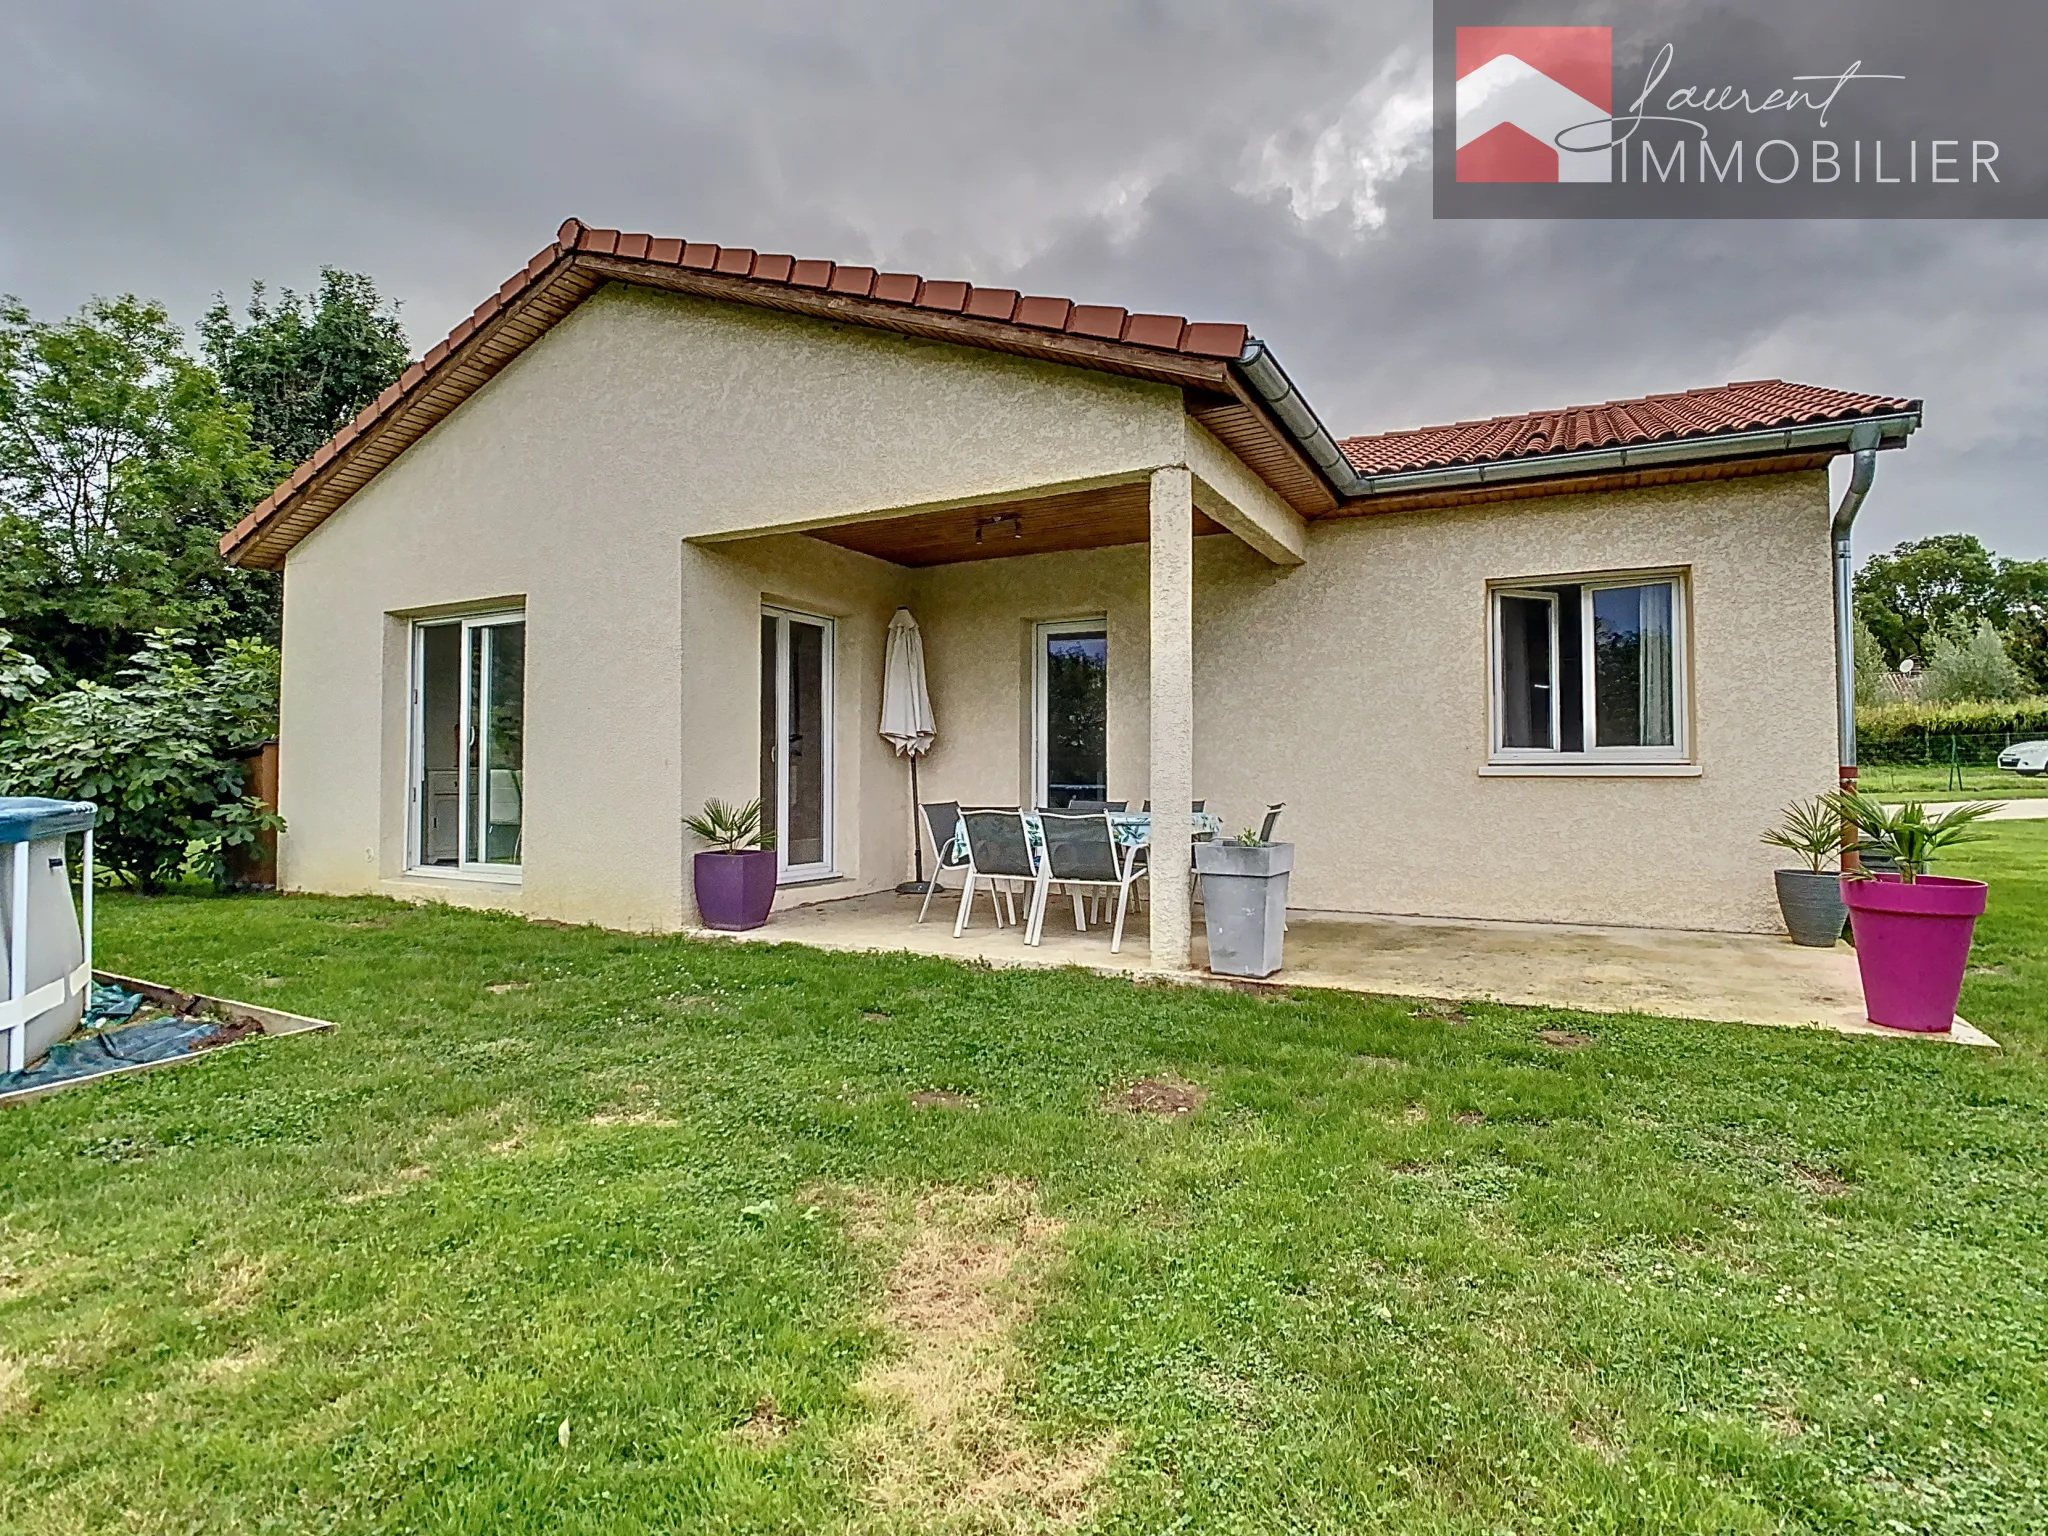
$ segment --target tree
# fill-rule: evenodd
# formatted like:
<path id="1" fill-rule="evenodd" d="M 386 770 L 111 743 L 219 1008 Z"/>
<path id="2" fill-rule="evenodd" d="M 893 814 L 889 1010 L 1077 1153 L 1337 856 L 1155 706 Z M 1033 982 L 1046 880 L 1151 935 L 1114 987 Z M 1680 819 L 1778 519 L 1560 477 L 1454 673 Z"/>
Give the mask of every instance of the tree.
<path id="1" fill-rule="evenodd" d="M 94 801 L 102 808 L 95 849 L 106 865 L 145 891 L 156 890 L 194 866 L 218 881 L 224 878 L 227 852 L 281 826 L 279 819 L 245 794 L 244 766 L 237 754 L 275 732 L 278 652 L 259 641 L 233 638 L 204 666 L 193 658 L 191 639 L 160 631 L 146 638 L 141 651 L 111 684 L 88 680 L 17 710 L 0 739 L 0 792 Z"/>
<path id="2" fill-rule="evenodd" d="M 162 307 L 130 297 L 92 300 L 71 320 L 39 323 L 14 299 L 0 300 L 0 615 L 32 654 L 62 680 L 106 677 L 142 636 L 166 625 L 194 636 L 209 653 L 233 635 L 275 635 L 279 607 L 275 577 L 230 568 L 218 557 L 217 540 L 278 479 L 278 463 L 249 433 L 246 411 L 224 397 L 211 371 L 192 360 Z"/>
<path id="3" fill-rule="evenodd" d="M 368 276 L 323 267 L 318 296 L 302 296 L 285 289 L 276 303 L 268 302 L 263 284 L 253 284 L 246 325 L 237 326 L 224 299 L 219 297 L 198 328 L 207 357 L 229 395 L 248 406 L 253 434 L 288 467 L 302 462 L 400 376 L 408 364 L 408 344 L 403 328 Z"/>
<path id="4" fill-rule="evenodd" d="M 1856 576 L 1856 610 L 1882 645 L 1887 663 L 1895 669 L 1904 659 L 1929 660 L 1934 633 L 1958 620 L 1988 620 L 1997 628 L 2006 622 L 2005 601 L 2000 585 L 2000 563 L 1975 536 L 1964 534 L 1946 534 L 1900 544 L 1889 553 L 1870 556 Z"/>
<path id="5" fill-rule="evenodd" d="M 1987 620 L 1957 619 L 1936 634 L 1923 692 L 1931 702 L 1998 701 L 2019 697 L 2023 691 L 2023 682 L 2000 637 Z"/>
<path id="6" fill-rule="evenodd" d="M 1857 706 L 1874 706 L 1888 701 L 1890 693 L 1886 685 L 1887 669 L 1881 644 L 1860 614 L 1855 620 L 1853 637 L 1854 699 Z"/>

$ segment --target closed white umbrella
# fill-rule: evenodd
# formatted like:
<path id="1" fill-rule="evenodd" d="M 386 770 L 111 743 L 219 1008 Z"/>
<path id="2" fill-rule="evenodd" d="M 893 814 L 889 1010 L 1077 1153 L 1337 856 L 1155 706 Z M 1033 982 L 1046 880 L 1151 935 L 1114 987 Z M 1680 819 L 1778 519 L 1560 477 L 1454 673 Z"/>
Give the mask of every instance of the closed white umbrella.
<path id="1" fill-rule="evenodd" d="M 923 643 L 917 622 L 907 609 L 899 608 L 890 622 L 887 635 L 882 706 L 879 733 L 891 743 L 898 755 L 909 757 L 914 818 L 922 815 L 917 779 L 917 760 L 932 748 L 937 731 L 926 683 Z M 904 894 L 923 894 L 927 891 L 922 862 L 922 838 L 913 822 L 916 880 L 897 887 Z"/>

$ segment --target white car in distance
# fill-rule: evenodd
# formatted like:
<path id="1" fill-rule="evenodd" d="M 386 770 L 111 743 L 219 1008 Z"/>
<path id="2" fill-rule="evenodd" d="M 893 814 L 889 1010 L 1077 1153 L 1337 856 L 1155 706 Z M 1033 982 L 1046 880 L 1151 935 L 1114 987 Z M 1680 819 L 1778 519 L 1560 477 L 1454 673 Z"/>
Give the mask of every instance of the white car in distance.
<path id="1" fill-rule="evenodd" d="M 1996 763 L 2000 769 L 2015 772 L 2023 776 L 2038 776 L 2048 772 L 2048 740 L 2038 740 L 2013 744 L 2002 751 Z"/>

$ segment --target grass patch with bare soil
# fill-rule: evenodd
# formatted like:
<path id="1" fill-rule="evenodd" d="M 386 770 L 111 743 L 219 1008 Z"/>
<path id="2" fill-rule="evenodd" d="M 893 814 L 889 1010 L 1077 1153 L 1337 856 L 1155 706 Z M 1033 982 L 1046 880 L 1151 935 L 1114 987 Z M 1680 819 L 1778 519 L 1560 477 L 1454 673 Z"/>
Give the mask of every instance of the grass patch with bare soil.
<path id="1" fill-rule="evenodd" d="M 2005 1050 L 1417 1000 L 1135 985 L 1093 975 L 634 936 L 367 900 L 112 896 L 102 904 L 101 963 L 220 996 L 251 996 L 342 1025 L 0 1112 L 0 1524 L 12 1536 L 231 1530 L 464 1533 L 1099 1532 L 1998 1532 L 2048 1529 L 2048 1372 L 2037 1341 L 2048 1278 L 2048 825 L 2010 822 L 1956 865 L 1994 880 L 1962 1006 Z"/>

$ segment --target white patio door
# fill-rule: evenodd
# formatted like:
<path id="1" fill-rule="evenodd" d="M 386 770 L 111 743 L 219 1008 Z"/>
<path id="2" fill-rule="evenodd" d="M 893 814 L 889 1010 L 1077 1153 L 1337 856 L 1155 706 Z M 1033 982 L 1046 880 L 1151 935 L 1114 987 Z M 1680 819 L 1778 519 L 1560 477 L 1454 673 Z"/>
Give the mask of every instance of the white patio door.
<path id="1" fill-rule="evenodd" d="M 794 881 L 828 877 L 836 873 L 833 839 L 834 772 L 833 747 L 834 626 L 831 620 L 778 609 L 763 609 L 761 621 L 761 724 L 760 765 L 763 832 L 775 835 L 779 880 Z"/>

